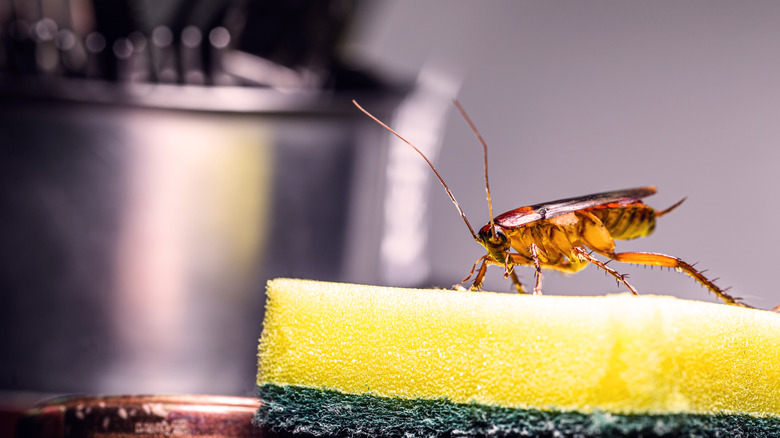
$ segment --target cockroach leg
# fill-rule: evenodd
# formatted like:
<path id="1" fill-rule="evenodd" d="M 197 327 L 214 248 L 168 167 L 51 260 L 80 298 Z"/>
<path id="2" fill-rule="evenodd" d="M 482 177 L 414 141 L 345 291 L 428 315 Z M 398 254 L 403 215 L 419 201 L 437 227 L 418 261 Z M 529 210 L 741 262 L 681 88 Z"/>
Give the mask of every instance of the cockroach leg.
<path id="1" fill-rule="evenodd" d="M 508 251 L 505 253 L 504 266 L 504 279 L 509 278 L 511 274 L 513 283 L 518 293 L 526 293 L 522 285 L 516 275 L 514 271 L 514 265 L 512 255 Z"/>
<path id="2" fill-rule="evenodd" d="M 686 273 L 712 292 L 719 298 L 728 304 L 751 308 L 753 308 L 739 301 L 739 299 L 727 294 L 725 290 L 717 286 L 714 281 L 705 277 L 702 272 L 697 270 L 691 265 L 676 257 L 671 256 L 659 253 L 639 252 L 623 252 L 625 253 L 602 254 L 620 262 L 658 266 L 672 268 Z"/>
<path id="3" fill-rule="evenodd" d="M 532 258 L 536 273 L 536 281 L 533 292 L 533 295 L 541 295 L 542 279 L 543 277 L 541 267 L 541 263 L 538 256 L 538 248 L 535 243 L 531 243 L 528 248 Z"/>
<path id="4" fill-rule="evenodd" d="M 490 259 L 488 255 L 485 255 L 478 259 L 474 264 L 468 275 L 462 282 L 468 281 L 474 274 L 477 264 L 481 264 L 470 289 L 472 291 L 477 291 L 482 289 L 482 285 L 487 268 L 488 265 L 492 264 L 501 265 Z M 523 294 L 527 293 L 514 270 L 515 258 L 508 254 L 508 257 L 504 264 L 505 269 L 509 278 L 511 278 L 515 288 L 518 293 Z"/>
<path id="5" fill-rule="evenodd" d="M 487 267 L 488 256 L 487 255 L 480 258 L 477 262 L 478 264 L 481 259 L 482 262 L 475 278 L 475 279 L 470 288 L 471 291 L 476 291 L 481 290 L 482 285 L 486 271 Z M 469 275 L 465 281 L 472 275 Z"/>
<path id="6" fill-rule="evenodd" d="M 582 247 L 575 247 L 573 250 L 577 256 L 584 260 L 586 260 L 614 277 L 619 283 L 623 283 L 634 295 L 638 295 L 637 290 L 626 280 L 627 276 L 619 273 L 615 270 L 607 265 L 606 263 L 602 262 L 594 257 Z"/>
<path id="7" fill-rule="evenodd" d="M 462 283 L 467 282 L 472 276 L 473 275 L 477 265 L 481 262 L 485 263 L 484 262 L 484 261 L 487 257 L 487 255 L 481 257 L 473 264 L 471 269 L 469 273 L 461 282 Z"/>
<path id="8" fill-rule="evenodd" d="M 524 287 L 520 281 L 513 268 L 509 272 L 509 274 L 511 278 L 517 292 L 521 294 L 527 294 L 527 293 Z"/>

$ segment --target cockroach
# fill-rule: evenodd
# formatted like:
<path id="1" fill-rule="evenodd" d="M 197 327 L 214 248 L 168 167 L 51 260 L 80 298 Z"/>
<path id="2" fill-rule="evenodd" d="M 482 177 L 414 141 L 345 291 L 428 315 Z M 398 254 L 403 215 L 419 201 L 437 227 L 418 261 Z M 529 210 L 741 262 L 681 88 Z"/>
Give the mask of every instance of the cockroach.
<path id="1" fill-rule="evenodd" d="M 650 252 L 615 252 L 615 240 L 626 240 L 648 236 L 654 231 L 656 219 L 670 212 L 681 204 L 685 198 L 665 210 L 657 211 L 642 202 L 643 198 L 656 193 L 655 187 L 651 186 L 612 191 L 565 199 L 517 208 L 494 217 L 488 175 L 487 144 L 459 102 L 454 98 L 453 102 L 483 147 L 485 183 L 490 222 L 475 232 L 458 202 L 431 161 L 414 145 L 352 100 L 357 108 L 415 150 L 431 168 L 461 216 L 473 238 L 486 249 L 487 253 L 475 262 L 469 274 L 462 282 L 467 282 L 476 273 L 470 290 L 480 290 L 489 264 L 503 267 L 505 278 L 510 278 L 517 292 L 527 293 L 513 269 L 516 265 L 529 266 L 535 268 L 535 283 L 532 294 L 541 295 L 543 268 L 570 273 L 577 273 L 590 263 L 602 270 L 627 287 L 633 295 L 638 295 L 636 288 L 627 281 L 627 275 L 621 274 L 606 264 L 610 261 L 665 267 L 686 273 L 726 303 L 743 307 L 750 307 L 729 294 L 692 265 L 674 256 Z M 607 263 L 597 259 L 594 253 L 610 259 Z"/>

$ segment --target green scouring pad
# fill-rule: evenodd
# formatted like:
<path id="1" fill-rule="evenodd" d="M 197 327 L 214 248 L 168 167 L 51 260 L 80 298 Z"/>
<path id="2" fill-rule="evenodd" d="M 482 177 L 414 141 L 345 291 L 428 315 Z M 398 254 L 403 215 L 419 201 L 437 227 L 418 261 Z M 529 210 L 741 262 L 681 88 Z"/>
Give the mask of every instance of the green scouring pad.
<path id="1" fill-rule="evenodd" d="M 771 312 L 657 296 L 614 295 L 597 297 L 537 296 L 439 290 L 404 289 L 284 279 L 269 281 L 265 321 L 259 348 L 258 386 L 261 403 L 255 423 L 269 430 L 318 436 L 547 436 L 556 437 L 631 436 L 780 436 L 780 316 Z"/>

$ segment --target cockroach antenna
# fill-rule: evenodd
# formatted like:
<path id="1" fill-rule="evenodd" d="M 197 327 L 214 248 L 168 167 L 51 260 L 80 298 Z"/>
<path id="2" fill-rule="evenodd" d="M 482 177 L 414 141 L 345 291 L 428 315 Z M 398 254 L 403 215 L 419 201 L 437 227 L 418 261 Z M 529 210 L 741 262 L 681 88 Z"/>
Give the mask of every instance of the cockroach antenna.
<path id="1" fill-rule="evenodd" d="M 490 227 L 493 236 L 496 236 L 496 233 L 494 219 L 492 201 L 489 184 L 488 169 L 488 152 L 487 145 L 481 134 L 460 103 L 457 99 L 453 99 L 453 103 L 474 133 L 482 146 L 484 158 L 484 170 L 486 194 L 489 209 Z"/>
<path id="2" fill-rule="evenodd" d="M 413 144 L 377 118 L 362 107 L 353 98 L 352 103 L 361 111 L 380 125 L 389 131 L 405 143 L 411 147 L 422 157 L 432 170 L 444 188 L 449 197 L 458 211 L 474 239 L 480 243 L 480 239 L 474 231 L 461 207 L 445 182 L 431 161 Z"/>

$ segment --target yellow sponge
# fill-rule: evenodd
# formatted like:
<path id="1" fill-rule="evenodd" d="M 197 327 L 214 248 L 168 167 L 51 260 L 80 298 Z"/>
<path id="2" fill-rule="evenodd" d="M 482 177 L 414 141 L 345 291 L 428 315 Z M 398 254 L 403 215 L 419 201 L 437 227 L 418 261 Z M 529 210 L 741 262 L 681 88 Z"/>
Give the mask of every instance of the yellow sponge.
<path id="1" fill-rule="evenodd" d="M 457 404 L 475 404 L 511 408 L 625 414 L 744 414 L 761 417 L 780 417 L 780 316 L 771 312 L 657 296 L 614 295 L 594 297 L 539 296 L 443 290 L 418 290 L 285 279 L 269 281 L 265 321 L 259 348 L 258 386 L 292 386 L 396 399 L 425 400 L 444 399 Z"/>

